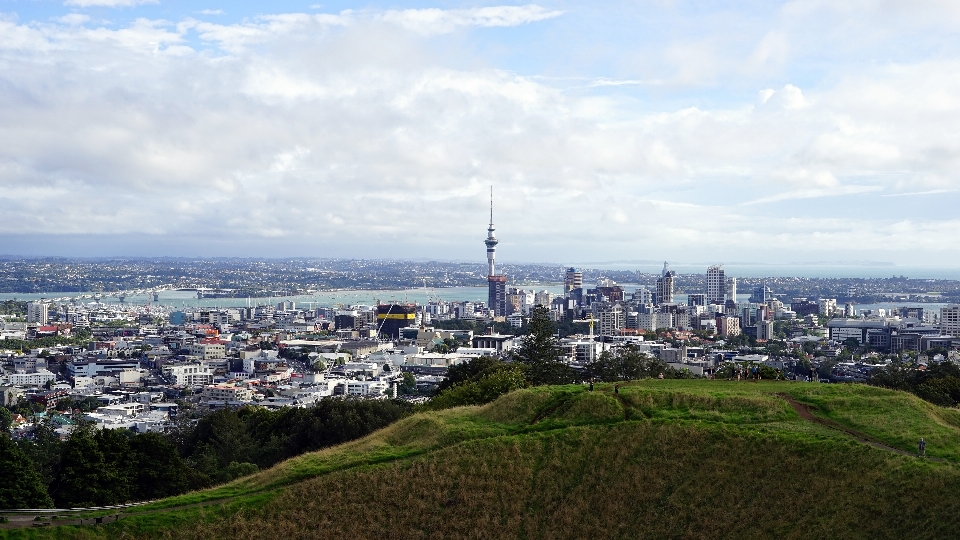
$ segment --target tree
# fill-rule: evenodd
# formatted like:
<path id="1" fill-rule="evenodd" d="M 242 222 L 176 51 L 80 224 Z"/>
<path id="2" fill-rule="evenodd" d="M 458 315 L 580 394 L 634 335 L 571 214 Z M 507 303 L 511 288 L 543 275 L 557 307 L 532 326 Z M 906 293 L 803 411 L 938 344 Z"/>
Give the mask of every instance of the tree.
<path id="1" fill-rule="evenodd" d="M 495 373 L 501 369 L 504 364 L 501 360 L 491 357 L 483 356 L 448 368 L 445 378 L 437 385 L 437 393 L 460 383 L 479 380 L 484 376 Z"/>
<path id="2" fill-rule="evenodd" d="M 406 395 L 412 395 L 417 393 L 416 380 L 415 376 L 411 373 L 405 371 L 402 375 L 402 381 L 399 386 L 399 390 L 401 394 Z"/>
<path id="3" fill-rule="evenodd" d="M 125 488 L 127 486 L 114 486 L 110 483 L 116 481 L 116 474 L 108 470 L 103 453 L 100 449 L 93 428 L 87 424 L 81 424 L 76 427 L 64 445 L 56 478 L 50 491 L 58 507 L 80 507 L 99 506 L 121 502 L 114 499 L 114 494 L 117 487 Z"/>
<path id="4" fill-rule="evenodd" d="M 13 422 L 13 417 L 11 411 L 5 407 L 0 407 L 0 436 L 2 436 L 9 431 L 11 427 Z"/>
<path id="5" fill-rule="evenodd" d="M 479 379 L 460 383 L 445 390 L 431 400 L 430 407 L 438 409 L 468 405 L 481 405 L 492 401 L 502 395 L 527 386 L 525 377 L 521 368 L 517 365 L 503 364 L 500 369 L 492 373 L 483 374 Z"/>
<path id="6" fill-rule="evenodd" d="M 179 456 L 174 446 L 160 435 L 155 433 L 144 433 L 136 436 L 130 440 L 131 459 L 133 467 L 132 491 L 135 500 L 149 500 L 178 494 L 190 489 L 189 472 L 185 464 Z"/>
<path id="7" fill-rule="evenodd" d="M 49 489 L 56 478 L 63 445 L 50 419 L 46 419 L 37 423 L 31 435 L 32 439 L 20 439 L 15 443 L 28 458 L 39 475 L 44 486 Z"/>
<path id="8" fill-rule="evenodd" d="M 558 342 L 554 335 L 555 325 L 549 318 L 547 308 L 543 306 L 536 306 L 532 311 L 528 326 L 528 334 L 522 338 L 520 345 L 513 353 L 513 360 L 526 368 L 528 381 L 533 385 L 556 384 L 565 384 L 574 381 L 574 374 L 572 370 L 561 358 L 561 350 Z"/>
<path id="9" fill-rule="evenodd" d="M 40 474 L 35 470 L 29 458 L 10 439 L 7 434 L 0 433 L 0 478 L 4 479 L 0 483 L 0 508 L 10 509 L 19 508 L 43 508 L 52 506 L 52 501 L 47 493 Z"/>
<path id="10" fill-rule="evenodd" d="M 618 349 L 614 352 L 605 351 L 593 362 L 587 366 L 588 377 L 606 382 L 612 382 L 624 380 L 633 380 L 651 377 L 657 377 L 662 374 L 666 377 L 669 372 L 667 363 L 657 358 L 651 357 L 639 352 L 634 346 L 626 346 Z"/>

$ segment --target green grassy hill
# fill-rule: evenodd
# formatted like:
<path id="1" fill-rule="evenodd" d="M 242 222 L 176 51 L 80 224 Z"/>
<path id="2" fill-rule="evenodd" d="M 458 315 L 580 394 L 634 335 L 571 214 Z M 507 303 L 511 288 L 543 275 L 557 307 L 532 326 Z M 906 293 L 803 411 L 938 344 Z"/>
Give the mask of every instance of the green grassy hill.
<path id="1" fill-rule="evenodd" d="M 646 380 L 624 385 L 616 396 L 611 385 L 598 385 L 593 393 L 580 386 L 543 387 L 513 392 L 490 404 L 414 415 L 361 440 L 299 457 L 222 487 L 160 501 L 128 511 L 119 522 L 95 527 L 60 526 L 5 531 L 12 538 L 228 538 L 233 540 L 295 538 L 585 538 L 960 538 L 960 411 L 935 407 L 907 394 L 859 385 L 825 385 L 804 383 Z M 929 459 L 915 458 L 915 443 L 925 436 Z"/>

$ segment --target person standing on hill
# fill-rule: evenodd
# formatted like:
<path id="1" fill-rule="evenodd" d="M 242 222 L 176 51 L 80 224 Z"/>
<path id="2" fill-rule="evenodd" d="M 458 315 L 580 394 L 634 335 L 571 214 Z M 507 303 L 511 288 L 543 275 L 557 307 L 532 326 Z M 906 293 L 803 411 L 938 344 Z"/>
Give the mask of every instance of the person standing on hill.
<path id="1" fill-rule="evenodd" d="M 921 457 L 925 457 L 925 441 L 923 437 L 921 437 L 919 443 L 918 451 L 918 455 Z"/>
<path id="2" fill-rule="evenodd" d="M 615 394 L 619 394 L 619 384 L 615 384 L 614 388 Z"/>
<path id="3" fill-rule="evenodd" d="M 589 384 L 589 391 L 591 391 L 591 393 L 594 389 L 594 384 L 592 380 L 591 380 Z"/>

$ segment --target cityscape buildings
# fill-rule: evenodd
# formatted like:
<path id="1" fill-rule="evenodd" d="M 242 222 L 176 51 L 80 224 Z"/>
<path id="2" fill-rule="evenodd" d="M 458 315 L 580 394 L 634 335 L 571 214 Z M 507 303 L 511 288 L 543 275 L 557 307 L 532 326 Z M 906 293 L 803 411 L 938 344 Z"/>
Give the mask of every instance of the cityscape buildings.
<path id="1" fill-rule="evenodd" d="M 723 266 L 718 264 L 708 267 L 706 275 L 706 291 L 705 289 L 706 300 L 708 303 L 723 304 L 725 300 L 725 296 L 727 292 L 727 280 L 726 282 Z"/>

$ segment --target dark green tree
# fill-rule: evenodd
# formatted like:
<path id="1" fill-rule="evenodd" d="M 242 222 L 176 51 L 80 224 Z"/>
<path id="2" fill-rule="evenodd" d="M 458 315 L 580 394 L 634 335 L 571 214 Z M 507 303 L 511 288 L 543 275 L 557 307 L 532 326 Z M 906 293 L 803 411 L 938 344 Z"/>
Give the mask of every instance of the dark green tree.
<path id="1" fill-rule="evenodd" d="M 13 416 L 9 409 L 5 407 L 0 407 L 0 436 L 1 436 L 8 432 L 12 425 L 13 420 Z"/>
<path id="2" fill-rule="evenodd" d="M 529 382 L 533 385 L 556 384 L 564 384 L 572 382 L 575 378 L 573 370 L 563 361 L 558 341 L 554 335 L 555 326 L 549 317 L 547 307 L 538 306 L 533 309 L 528 325 L 528 334 L 521 339 L 520 345 L 513 353 L 513 360 L 525 368 Z"/>
<path id="3" fill-rule="evenodd" d="M 590 378 L 601 381 L 611 382 L 663 376 L 667 377 L 670 373 L 669 366 L 660 359 L 641 353 L 633 346 L 619 348 L 612 352 L 608 351 L 603 352 L 596 360 L 587 366 L 587 373 Z"/>
<path id="4" fill-rule="evenodd" d="M 56 478 L 62 450 L 64 444 L 56 432 L 53 424 L 48 418 L 37 423 L 30 439 L 21 439 L 15 442 L 19 448 L 28 458 L 39 475 L 44 486 L 49 490 Z"/>
<path id="5" fill-rule="evenodd" d="M 438 384 L 437 393 L 460 383 L 478 380 L 484 376 L 492 374 L 502 369 L 504 363 L 499 359 L 483 356 L 448 368 L 444 379 Z"/>
<path id="6" fill-rule="evenodd" d="M 21 508 L 44 508 L 52 506 L 52 501 L 47 493 L 41 477 L 34 468 L 29 458 L 12 442 L 7 434 L 0 433 L 0 491 L 0 508 L 10 509 Z"/>
<path id="7" fill-rule="evenodd" d="M 405 371 L 402 375 L 402 381 L 399 386 L 399 390 L 401 394 L 406 395 L 412 395 L 417 393 L 416 380 L 415 376 L 411 373 Z"/>
<path id="8" fill-rule="evenodd" d="M 100 449 L 94 432 L 94 428 L 86 424 L 81 424 L 75 428 L 63 446 L 58 472 L 50 493 L 59 507 L 79 507 L 100 506 L 119 502 L 114 497 L 116 486 L 110 485 L 116 478 L 116 474 L 108 470 L 103 453 Z"/>
<path id="9" fill-rule="evenodd" d="M 133 437 L 130 442 L 131 460 L 133 467 L 132 484 L 133 498 L 137 500 L 149 500 L 173 495 L 185 492 L 191 487 L 190 472 L 172 444 L 157 433 L 144 433 Z"/>

